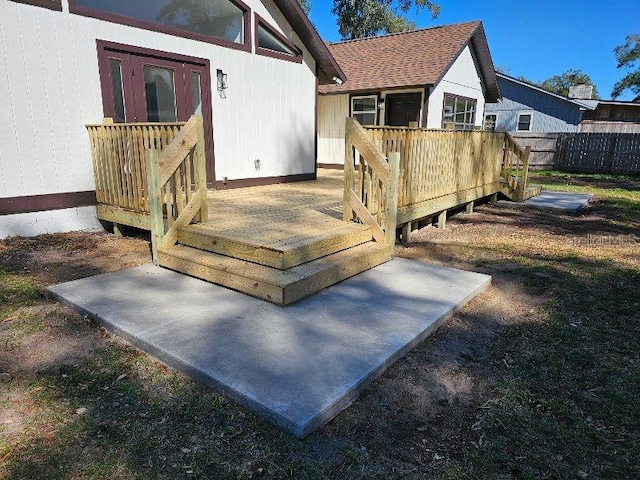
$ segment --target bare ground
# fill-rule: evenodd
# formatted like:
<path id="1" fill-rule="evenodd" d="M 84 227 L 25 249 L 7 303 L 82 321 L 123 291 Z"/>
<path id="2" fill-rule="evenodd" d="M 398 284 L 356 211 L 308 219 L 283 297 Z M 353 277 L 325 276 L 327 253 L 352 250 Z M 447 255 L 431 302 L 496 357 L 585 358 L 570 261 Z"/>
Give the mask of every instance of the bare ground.
<path id="1" fill-rule="evenodd" d="M 177 379 L 195 394 L 224 407 L 223 412 L 208 419 L 180 417 L 187 431 L 202 438 L 199 449 L 216 449 L 224 458 L 227 452 L 204 433 L 217 429 L 234 433 L 226 463 L 221 462 L 219 478 L 277 478 L 302 476 L 324 478 L 456 477 L 455 472 L 474 472 L 468 452 L 484 441 L 478 427 L 484 409 L 495 400 L 495 388 L 504 367 L 509 365 L 509 354 L 500 346 L 521 324 L 544 323 L 548 316 L 547 302 L 562 285 L 555 273 L 538 268 L 535 259 L 553 257 L 613 258 L 620 264 L 639 269 L 636 223 L 610 221 L 611 206 L 598 203 L 578 214 L 482 206 L 472 215 L 463 215 L 450 219 L 444 231 L 429 227 L 413 233 L 410 245 L 397 247 L 397 256 L 491 274 L 493 285 L 375 382 L 354 404 L 323 429 L 301 442 L 290 438 L 240 409 L 150 359 L 137 362 L 120 382 L 136 377 L 142 392 L 162 397 L 176 395 L 175 385 L 166 378 Z M 25 478 L 29 471 L 15 465 L 25 458 L 46 473 L 48 460 L 28 451 L 61 437 L 73 457 L 86 448 L 89 455 L 102 455 L 103 443 L 74 442 L 61 434 L 80 415 L 76 395 L 66 396 L 60 386 L 51 386 L 52 400 L 43 402 L 41 393 L 48 390 L 47 379 L 67 377 L 82 363 L 102 363 L 105 352 L 114 347 L 133 357 L 140 354 L 88 321 L 41 295 L 47 285 L 142 264 L 149 261 L 149 246 L 144 234 L 120 239 L 104 234 L 77 233 L 24 239 L 16 238 L 0 242 L 0 268 L 11 277 L 27 278 L 35 289 L 33 296 L 15 305 L 9 291 L 0 329 L 0 372 L 9 373 L 11 380 L 0 385 L 0 455 L 0 478 Z M 149 446 L 150 452 L 166 459 L 146 471 L 142 461 L 120 451 L 117 464 L 108 468 L 109 475 L 124 478 L 144 476 L 168 478 L 186 475 L 180 461 L 191 450 L 184 438 L 168 432 L 161 446 Z M 67 465 L 66 473 L 58 478 L 99 478 L 80 468 L 76 471 Z M 598 244 L 583 244 L 587 235 L 602 236 Z M 192 468 L 190 478 L 206 478 L 202 470 Z M 98 432 L 111 428 L 108 420 L 103 420 Z M 565 267 L 570 270 L 576 267 L 567 259 Z M 89 383 L 76 388 L 92 389 Z"/>

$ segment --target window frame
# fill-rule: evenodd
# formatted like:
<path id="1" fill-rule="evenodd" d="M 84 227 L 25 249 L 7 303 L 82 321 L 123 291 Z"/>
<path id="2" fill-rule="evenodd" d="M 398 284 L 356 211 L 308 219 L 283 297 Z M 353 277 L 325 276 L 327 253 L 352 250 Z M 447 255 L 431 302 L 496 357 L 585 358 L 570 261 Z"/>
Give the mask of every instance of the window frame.
<path id="1" fill-rule="evenodd" d="M 379 123 L 379 112 L 378 105 L 380 101 L 380 98 L 378 94 L 364 94 L 362 95 L 350 95 L 349 101 L 350 117 L 355 118 L 354 115 L 355 113 L 362 114 L 370 113 L 374 113 L 374 121 L 373 126 L 377 126 Z M 354 100 L 362 99 L 365 98 L 375 98 L 375 106 L 373 110 L 354 112 L 353 105 Z"/>
<path id="2" fill-rule="evenodd" d="M 453 124 L 453 130 L 460 131 L 473 131 L 476 127 L 475 122 L 476 120 L 478 99 L 451 93 L 447 93 L 445 92 L 443 96 L 442 118 L 441 123 L 441 128 L 446 129 L 445 123 L 448 124 Z M 468 102 L 473 102 L 474 107 L 473 114 L 473 118 L 471 119 L 471 123 L 461 122 L 456 122 L 456 103 L 461 100 L 465 100 L 465 116 L 468 111 Z M 448 98 L 454 99 L 453 121 L 449 122 L 445 122 L 445 110 L 446 102 Z M 458 129 L 455 125 L 462 125 L 469 128 Z"/>
<path id="3" fill-rule="evenodd" d="M 77 5 L 76 0 L 69 0 L 69 12 L 73 14 L 94 18 L 110 22 L 163 33 L 179 37 L 188 38 L 242 51 L 251 52 L 252 48 L 251 39 L 251 11 L 249 7 L 240 0 L 228 0 L 243 12 L 243 43 L 237 43 L 219 38 L 158 23 L 141 20 L 128 16 Z"/>
<path id="4" fill-rule="evenodd" d="M 291 41 L 273 27 L 262 17 L 258 14 L 254 12 L 254 35 L 255 53 L 259 55 L 289 61 L 296 63 L 302 63 L 302 50 Z M 259 26 L 263 27 L 271 34 L 298 54 L 295 55 L 291 55 L 265 48 L 260 46 L 259 41 Z"/>
<path id="5" fill-rule="evenodd" d="M 527 112 L 529 113 L 519 113 L 517 118 L 516 131 L 520 131 L 529 132 L 531 131 L 532 122 L 533 118 L 533 113 L 531 112 Z M 529 117 L 528 124 L 528 128 L 526 129 L 521 129 L 520 127 L 521 121 L 521 117 L 524 117 L 522 116 L 527 116 Z"/>
<path id="6" fill-rule="evenodd" d="M 16 3 L 20 3 L 34 6 L 41 7 L 56 11 L 62 11 L 62 0 L 10 0 Z"/>

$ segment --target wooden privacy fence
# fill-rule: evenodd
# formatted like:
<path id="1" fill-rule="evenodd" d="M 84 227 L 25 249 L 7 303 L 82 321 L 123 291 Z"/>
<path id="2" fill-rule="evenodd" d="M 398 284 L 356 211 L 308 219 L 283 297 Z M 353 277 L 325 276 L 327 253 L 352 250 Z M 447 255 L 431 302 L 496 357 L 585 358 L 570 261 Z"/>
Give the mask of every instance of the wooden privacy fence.
<path id="1" fill-rule="evenodd" d="M 560 170 L 573 172 L 596 173 L 640 174 L 640 134 L 626 133 L 573 133 L 569 134 L 560 134 L 557 141 L 556 165 Z"/>
<path id="2" fill-rule="evenodd" d="M 102 124 L 86 126 L 90 139 L 98 205 L 98 218 L 120 224 L 151 230 L 153 256 L 155 261 L 158 248 L 176 242 L 178 228 L 189 223 L 198 215 L 204 223 L 207 218 L 207 194 L 203 126 L 201 116 L 192 116 L 187 123 L 149 123 L 115 124 L 108 121 Z"/>

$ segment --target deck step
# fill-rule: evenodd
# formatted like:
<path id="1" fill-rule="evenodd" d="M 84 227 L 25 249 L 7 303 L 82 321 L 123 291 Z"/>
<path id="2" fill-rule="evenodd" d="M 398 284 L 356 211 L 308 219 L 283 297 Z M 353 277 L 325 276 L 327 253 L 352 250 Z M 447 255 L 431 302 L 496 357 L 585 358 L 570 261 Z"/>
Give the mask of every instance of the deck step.
<path id="1" fill-rule="evenodd" d="M 288 305 L 350 277 L 390 260 L 391 253 L 388 246 L 373 242 L 367 242 L 286 270 L 282 270 L 182 245 L 176 245 L 158 250 L 158 264 L 164 267 L 218 284 L 279 305 Z"/>
<path id="2" fill-rule="evenodd" d="M 523 194 L 523 198 L 518 200 L 517 196 L 517 192 L 511 190 L 507 187 L 505 187 L 499 192 L 503 195 L 510 200 L 517 201 L 524 201 L 540 194 L 542 190 L 542 186 L 527 186 Z"/>
<path id="3" fill-rule="evenodd" d="M 226 229 L 224 225 L 194 224 L 178 230 L 178 243 L 184 245 L 278 269 L 285 270 L 346 249 L 371 241 L 372 235 L 370 227 L 360 224 L 344 222 L 327 217 L 331 221 L 321 225 L 322 230 L 305 234 L 300 224 L 292 224 L 299 231 L 291 232 L 292 223 L 286 223 L 281 226 L 274 222 L 272 235 L 253 236 L 237 229 Z"/>

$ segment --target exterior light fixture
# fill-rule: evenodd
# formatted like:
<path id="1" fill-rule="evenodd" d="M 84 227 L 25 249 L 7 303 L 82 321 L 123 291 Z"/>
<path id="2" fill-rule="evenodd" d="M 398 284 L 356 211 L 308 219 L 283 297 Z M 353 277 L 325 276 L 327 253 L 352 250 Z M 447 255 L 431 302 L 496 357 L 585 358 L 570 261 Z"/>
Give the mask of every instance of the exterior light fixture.
<path id="1" fill-rule="evenodd" d="M 385 102 L 386 101 L 382 100 L 378 103 L 378 109 L 381 110 L 385 109 Z"/>
<path id="2" fill-rule="evenodd" d="M 224 98 L 224 92 L 227 88 L 227 74 L 222 71 L 221 69 L 217 69 L 217 89 L 221 97 Z"/>

